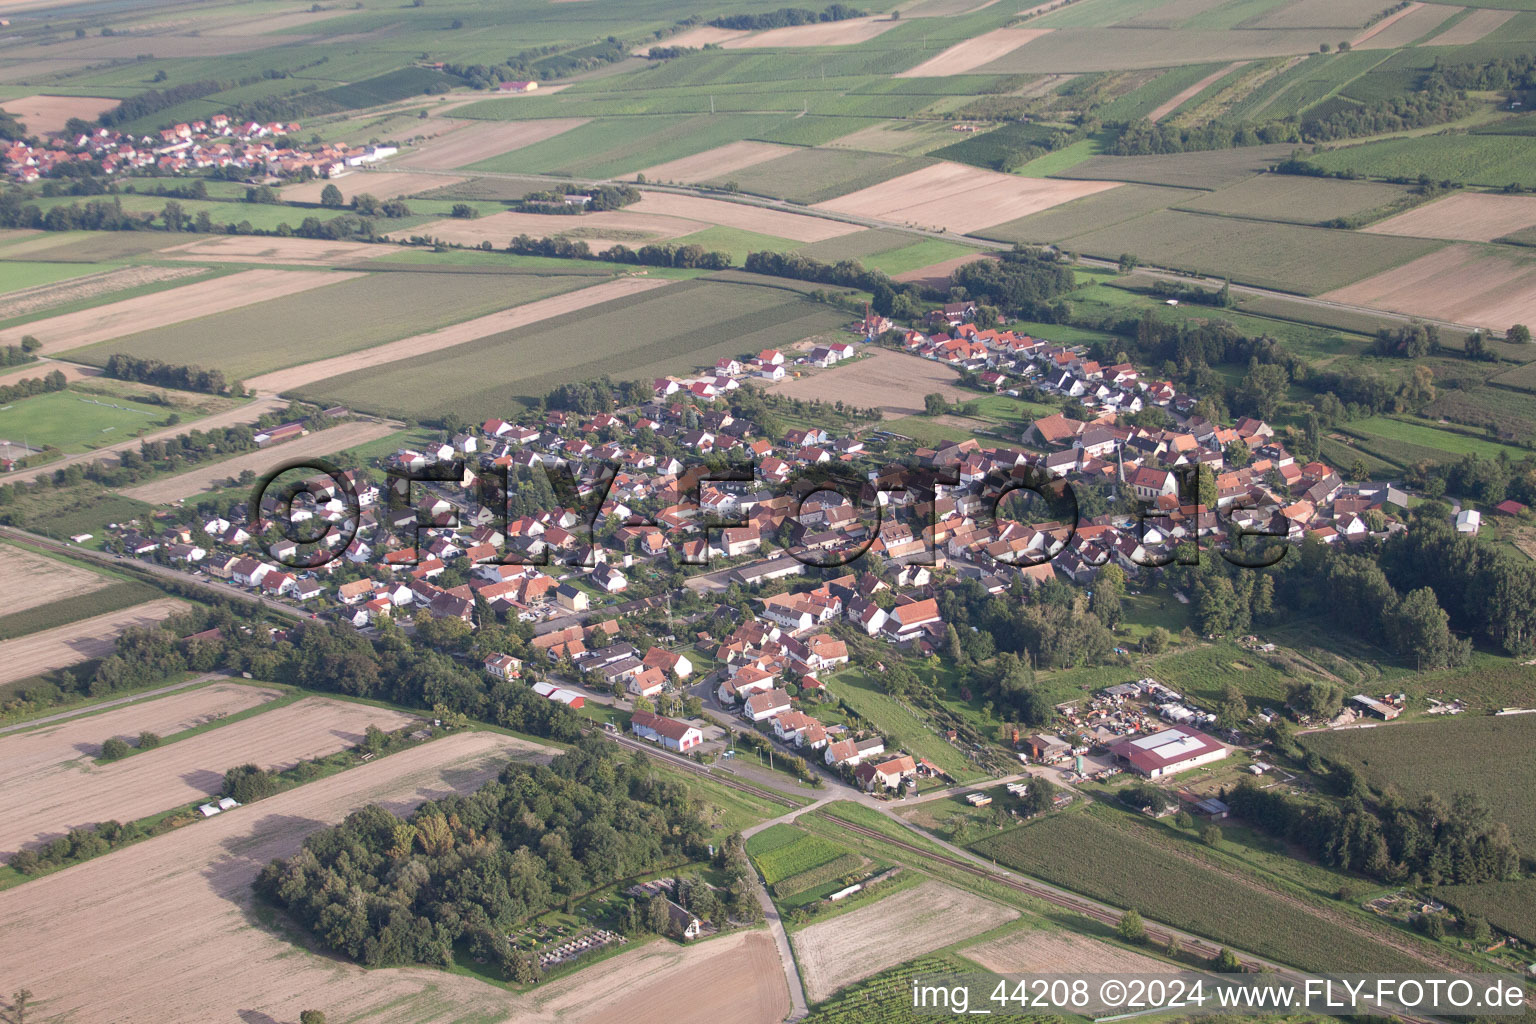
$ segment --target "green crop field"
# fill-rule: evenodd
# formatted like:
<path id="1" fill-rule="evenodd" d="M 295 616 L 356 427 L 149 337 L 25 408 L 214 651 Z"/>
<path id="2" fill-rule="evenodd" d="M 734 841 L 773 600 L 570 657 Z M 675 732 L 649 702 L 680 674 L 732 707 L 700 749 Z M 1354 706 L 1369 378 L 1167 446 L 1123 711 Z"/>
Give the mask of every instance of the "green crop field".
<path id="1" fill-rule="evenodd" d="M 4 264 L 3 281 L 0 281 L 0 289 L 7 293 L 37 287 L 112 269 L 112 265 L 102 264 L 76 263 L 10 262 Z"/>
<path id="2" fill-rule="evenodd" d="M 774 885 L 786 879 L 834 861 L 846 855 L 848 851 L 825 839 L 790 825 L 778 824 L 769 827 L 749 840 L 748 849 L 767 885 Z"/>
<path id="3" fill-rule="evenodd" d="M 1352 421 L 1347 424 L 1347 432 L 1371 442 L 1386 441 L 1389 451 L 1393 443 L 1432 452 L 1436 461 L 1449 461 L 1449 457 L 1475 453 L 1483 457 L 1496 458 L 1503 453 L 1516 460 L 1523 458 L 1525 453 L 1518 448 L 1439 428 L 1429 423 L 1418 423 L 1387 416 L 1375 416 L 1367 419 Z"/>
<path id="4" fill-rule="evenodd" d="M 1407 187 L 1387 184 L 1340 181 L 1332 179 L 1266 174 L 1237 183 L 1210 194 L 1198 196 L 1174 204 L 1173 209 L 1303 224 L 1318 224 L 1338 218 L 1354 218 L 1402 201 L 1409 195 Z"/>
<path id="5" fill-rule="evenodd" d="M 1231 279 L 1238 282 L 1306 294 L 1318 294 L 1400 265 L 1440 247 L 1441 242 L 1370 235 L 1276 223 L 1223 218 L 1165 210 L 1064 240 L 1065 248 L 1111 259 L 1127 251 L 1150 263 Z"/>
<path id="6" fill-rule="evenodd" d="M 707 182 L 716 188 L 733 181 L 742 192 L 807 204 L 819 202 L 874 185 L 930 165 L 933 161 L 923 157 L 911 157 L 846 149 L 815 148 L 789 154 L 747 167 Z"/>
<path id="7" fill-rule="evenodd" d="M 1172 69 L 1105 105 L 1099 113 L 1104 120 L 1123 120 L 1134 121 L 1152 114 L 1156 109 L 1182 92 L 1226 65 L 1219 64 L 1196 63 Z"/>
<path id="8" fill-rule="evenodd" d="M 1423 173 L 1436 180 L 1448 180 L 1469 184 L 1499 187 L 1514 183 L 1536 188 L 1536 165 L 1531 161 L 1528 141 L 1518 136 L 1458 134 L 1390 139 L 1354 146 L 1345 146 L 1324 150 L 1309 158 L 1310 162 L 1328 171 L 1348 171 L 1374 178 L 1413 178 Z"/>
<path id="9" fill-rule="evenodd" d="M 1201 195 L 1184 189 L 1132 184 L 1092 194 L 1028 216 L 974 232 L 977 236 L 1009 242 L 1054 242 L 1098 228 L 1108 227 Z"/>
<path id="10" fill-rule="evenodd" d="M 1506 387 L 1531 392 L 1536 392 L 1536 361 L 1503 372 L 1491 378 L 1489 382 Z"/>
<path id="11" fill-rule="evenodd" d="M 1083 72 L 1180 66 L 1192 63 L 1224 61 L 1313 53 L 1318 47 L 1317 31 L 1300 29 L 1211 31 L 1189 30 L 1174 32 L 1152 28 L 1114 27 L 1071 27 L 1054 30 L 1048 40 L 1035 40 L 975 70 L 990 74 Z"/>
<path id="12" fill-rule="evenodd" d="M 1372 943 L 1359 934 L 1253 884 L 1246 884 L 1179 855 L 1159 844 L 1080 813 L 1056 814 L 979 842 L 972 849 L 1004 865 L 1120 907 L 1134 907 L 1153 918 L 1240 949 L 1312 971 L 1405 971 L 1424 968 L 1424 963 L 1388 947 Z"/>
<path id="13" fill-rule="evenodd" d="M 700 277 L 454 347 L 450 350 L 343 375 L 298 390 L 302 394 L 338 401 L 351 407 L 426 419 L 452 412 L 475 420 L 516 413 L 519 403 L 544 395 L 558 383 L 610 374 L 615 380 L 647 379 L 714 363 L 718 358 L 780 346 L 843 326 L 848 314 L 804 297 L 798 290 Z"/>
<path id="14" fill-rule="evenodd" d="M 979 251 L 971 247 L 936 239 L 926 239 L 898 249 L 871 256 L 863 260 L 865 265 L 885 272 L 893 276 L 954 258 L 973 254 Z"/>
<path id="15" fill-rule="evenodd" d="M 1294 147 L 1287 145 L 1266 145 L 1215 151 L 1146 156 L 1097 156 L 1072 166 L 1069 173 L 1059 172 L 1060 176 L 1078 179 L 1109 180 L 1192 189 L 1217 189 L 1265 171 L 1276 162 L 1288 158 Z"/>
<path id="16" fill-rule="evenodd" d="M 756 251 L 769 251 L 786 252 L 794 250 L 803 243 L 797 241 L 757 233 L 742 229 L 717 226 L 672 240 L 672 245 L 699 244 L 709 251 L 718 251 L 730 254 L 737 265 L 742 264 L 749 253 Z"/>
<path id="17" fill-rule="evenodd" d="M 63 391 L 39 394 L 0 406 L 0 438 L 33 446 L 47 445 L 68 453 L 85 451 L 129 439 L 160 424 L 167 414 L 164 407 L 96 396 L 67 389 Z"/>
<path id="18" fill-rule="evenodd" d="M 958 780 L 964 781 L 977 776 L 979 772 L 961 753 L 904 704 L 882 691 L 872 677 L 862 669 L 845 667 L 830 676 L 821 677 L 835 697 L 845 701 L 858 713 L 874 725 L 885 738 L 889 749 L 901 748 L 917 756 L 924 757 Z M 949 428 L 947 436 L 958 436 L 964 432 Z"/>
<path id="19" fill-rule="evenodd" d="M 89 346 L 69 353 L 71 359 L 102 366 L 113 353 L 125 353 L 174 363 L 216 367 L 237 379 L 345 353 L 410 336 L 502 309 L 589 285 L 605 276 L 600 268 L 593 268 L 593 277 L 459 274 L 402 271 L 366 275 L 266 302 L 257 317 L 247 309 L 234 310 Z"/>
<path id="20" fill-rule="evenodd" d="M 1467 914 L 1482 916 L 1496 929 L 1514 935 L 1529 944 L 1536 945 L 1536 877 L 1528 876 L 1518 880 L 1471 885 L 1442 887 L 1435 890 L 1435 895 L 1448 905 Z"/>
<path id="21" fill-rule="evenodd" d="M 1489 807 L 1495 820 L 1508 824 L 1522 853 L 1529 857 L 1536 849 L 1536 802 L 1529 798 L 1536 784 L 1536 759 L 1529 754 L 1536 745 L 1536 715 L 1490 716 L 1465 715 L 1375 728 L 1309 733 L 1300 738 L 1304 746 L 1326 757 L 1354 764 L 1374 788 L 1392 786 L 1411 802 L 1432 791 L 1449 800 L 1458 792 L 1476 793 Z M 1448 773 L 1446 765 L 1454 761 L 1456 771 Z"/>
<path id="22" fill-rule="evenodd" d="M 0 641 L 22 636 L 130 607 L 164 596 L 163 592 L 150 585 L 133 580 L 118 580 L 100 589 L 0 617 Z"/>
<path id="23" fill-rule="evenodd" d="M 869 257 L 907 247 L 920 239 L 919 235 L 894 229 L 869 229 L 801 246 L 797 252 L 814 259 L 834 262 L 840 259 L 857 259 L 865 262 Z"/>

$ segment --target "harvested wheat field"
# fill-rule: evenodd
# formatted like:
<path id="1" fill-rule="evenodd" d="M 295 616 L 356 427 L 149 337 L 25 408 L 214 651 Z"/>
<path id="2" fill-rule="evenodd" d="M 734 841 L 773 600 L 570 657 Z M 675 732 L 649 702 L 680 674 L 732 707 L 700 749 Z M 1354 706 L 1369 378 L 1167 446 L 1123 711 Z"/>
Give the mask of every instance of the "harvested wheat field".
<path id="1" fill-rule="evenodd" d="M 260 475 L 280 463 L 303 457 L 331 454 L 369 442 L 399 429 L 398 424 L 368 421 L 352 421 L 288 441 L 270 448 L 254 450 L 228 459 L 203 465 L 193 470 L 120 491 L 123 495 L 154 504 L 167 504 L 211 489 L 248 469 Z"/>
<path id="2" fill-rule="evenodd" d="M 312 239 L 251 236 L 225 236 L 199 240 L 167 248 L 162 254 L 166 258 L 235 263 L 306 265 L 327 266 L 353 263 L 399 251 L 391 247 L 366 243 Z"/>
<path id="3" fill-rule="evenodd" d="M 1113 187 L 1119 183 L 1020 177 L 944 161 L 865 189 L 816 204 L 816 208 L 927 229 L 962 233 L 1013 220 Z"/>
<path id="4" fill-rule="evenodd" d="M 1466 45 L 1480 40 L 1501 27 L 1519 12 L 1512 10 L 1478 9 L 1450 28 L 1426 41 L 1423 45 L 1434 46 Z"/>
<path id="5" fill-rule="evenodd" d="M 334 184 L 342 194 L 344 201 L 350 203 L 356 195 L 366 193 L 383 200 L 410 195 L 428 189 L 451 186 L 467 179 L 461 177 L 431 176 L 401 172 L 359 172 L 332 179 L 318 179 L 285 187 L 279 191 L 284 202 L 318 203 L 326 186 Z"/>
<path id="6" fill-rule="evenodd" d="M 640 46 L 631 52 L 636 56 L 644 56 L 654 47 L 689 47 L 698 48 L 711 44 L 718 44 L 749 34 L 744 30 L 736 30 L 704 25 L 687 29 L 680 33 Z"/>
<path id="7" fill-rule="evenodd" d="M 768 386 L 767 390 L 788 398 L 834 402 L 839 400 L 859 408 L 880 407 L 886 420 L 923 413 L 923 396 L 937 391 L 953 402 L 968 394 L 956 385 L 957 375 L 953 369 L 938 362 L 884 349 L 870 348 L 858 359 L 796 379 L 788 379 Z"/>
<path id="8" fill-rule="evenodd" d="M 1155 123 L 1168 115 L 1184 103 L 1227 74 L 1250 63 L 1250 61 L 1240 60 L 1214 71 L 1178 93 L 1157 107 L 1147 115 L 1148 120 Z"/>
<path id="9" fill-rule="evenodd" d="M 185 1024 L 244 1021 L 297 1021 L 303 1008 L 345 1008 L 346 1017 L 392 1024 L 531 1018 L 516 1012 L 527 999 L 469 978 L 428 969 L 366 970 L 295 947 L 282 933 L 261 925 L 253 910 L 252 880 L 268 861 L 296 853 L 304 837 L 372 802 L 403 814 L 427 800 L 468 792 L 495 778 L 509 758 L 545 759 L 555 752 L 524 741 L 484 732 L 464 732 L 424 744 L 0 892 L 0 987 L 32 989 L 37 1019 Z M 613 993 L 600 984 L 577 1007 Z M 711 943 L 679 954 L 716 949 Z M 558 985 L 578 986 L 578 975 Z"/>
<path id="10" fill-rule="evenodd" d="M 457 122 L 460 126 L 422 145 L 417 146 L 392 161 L 393 166 L 426 170 L 450 170 L 503 154 L 551 138 L 587 123 L 590 118 L 551 118 L 541 120 L 497 122 L 476 120 Z"/>
<path id="11" fill-rule="evenodd" d="M 534 993 L 534 1000 L 545 997 L 535 1019 L 554 1019 L 581 1024 L 605 1024 L 619 1018 L 627 1024 L 714 1024 L 723 1020 L 736 1024 L 778 1024 L 792 1008 L 774 940 L 761 932 L 750 932 L 713 940 L 690 956 L 668 943 L 653 943 L 630 955 L 632 961 L 622 964 L 623 957 L 605 962 L 595 976 L 564 992 Z M 608 990 L 604 1006 L 582 1001 L 600 999 L 599 984 Z"/>
<path id="12" fill-rule="evenodd" d="M 1451 245 L 1394 269 L 1322 295 L 1323 299 L 1366 306 L 1501 331 L 1516 323 L 1536 323 L 1536 262 L 1487 251 L 1468 245 Z"/>
<path id="13" fill-rule="evenodd" d="M 0 319 L 9 319 L 41 311 L 65 304 L 79 302 L 154 283 L 202 274 L 205 269 L 197 267 L 152 266 L 133 266 L 104 271 L 68 280 L 7 293 L 0 303 Z"/>
<path id="14" fill-rule="evenodd" d="M 1361 229 L 1369 233 L 1490 243 L 1493 239 L 1536 225 L 1536 197 L 1477 193 L 1457 193 L 1399 214 Z"/>
<path id="15" fill-rule="evenodd" d="M 549 318 L 577 311 L 599 303 L 649 290 L 670 283 L 667 279 L 625 277 L 504 310 L 420 335 L 364 350 L 277 371 L 248 380 L 247 387 L 263 391 L 279 392 L 339 375 L 433 352 Z"/>
<path id="16" fill-rule="evenodd" d="M 6 594 L 6 614 L 14 613 L 73 596 L 81 595 L 104 587 L 110 582 L 108 578 L 84 568 L 8 544 L 0 545 L 0 593 Z"/>
<path id="17" fill-rule="evenodd" d="M 0 108 L 20 119 L 28 132 L 33 134 L 46 135 L 62 132 L 68 119 L 77 117 L 92 122 L 102 113 L 119 105 L 121 99 L 94 97 L 34 95 L 22 98 L 0 102 Z"/>
<path id="18" fill-rule="evenodd" d="M 625 244 L 635 248 L 647 242 L 674 238 L 707 229 L 711 224 L 704 221 L 636 212 L 640 204 L 635 204 L 621 210 L 596 212 L 578 215 L 537 214 L 508 211 L 473 219 L 450 218 L 395 232 L 389 237 L 399 239 L 420 235 L 451 243 L 475 246 L 486 240 L 503 249 L 515 236 L 523 234 L 538 238 L 559 236 L 586 242 L 592 251 L 599 252 L 616 244 Z"/>
<path id="19" fill-rule="evenodd" d="M 684 218 L 804 242 L 815 242 L 864 230 L 863 226 L 821 217 L 803 215 L 749 204 L 670 193 L 648 192 L 639 202 L 624 209 L 631 211 Z"/>
<path id="20" fill-rule="evenodd" d="M 389 732 L 420 720 L 414 716 L 373 706 L 312 696 L 115 762 L 98 765 L 82 760 L 27 779 L 25 785 L 0 787 L 0 855 L 106 820 L 131 821 L 219 793 L 226 770 L 251 762 L 265 769 L 280 769 L 357 745 L 370 724 Z"/>
<path id="21" fill-rule="evenodd" d="M 784 47 L 788 48 L 854 45 L 868 41 L 895 27 L 900 22 L 889 17 L 879 18 L 871 16 L 831 22 L 821 22 L 771 29 L 723 41 L 719 44 L 725 49 Z"/>
<path id="22" fill-rule="evenodd" d="M 691 156 L 646 168 L 639 172 L 649 181 L 672 181 L 695 182 L 713 179 L 798 151 L 798 147 L 752 141 L 738 141 Z"/>
<path id="23" fill-rule="evenodd" d="M 41 343 L 40 353 L 47 354 L 75 348 L 216 313 L 244 307 L 349 279 L 355 274 L 309 271 L 287 271 L 263 269 L 246 271 L 72 313 L 62 314 L 0 332 L 0 344 L 18 344 L 24 335 L 34 335 Z"/>
<path id="24" fill-rule="evenodd" d="M 898 78 L 941 77 L 968 73 L 1006 55 L 1048 33 L 1051 29 L 999 28 L 982 34 L 953 46 L 914 67 L 892 76 Z"/>
<path id="25" fill-rule="evenodd" d="M 187 607 L 181 601 L 165 598 L 0 642 L 0 685 L 111 654 L 118 635 L 129 626 L 150 626 Z"/>
<path id="26" fill-rule="evenodd" d="M 1038 929 L 1026 929 L 962 950 L 961 954 L 986 970 L 998 973 L 1085 973 L 1130 974 L 1173 973 L 1179 971 L 1176 966 L 1084 936 L 1065 931 Z"/>
<path id="27" fill-rule="evenodd" d="M 942 883 L 930 880 L 828 921 L 814 924 L 790 934 L 809 1001 L 825 1000 L 841 988 L 903 962 L 1017 918 L 1018 911 Z"/>
<path id="28" fill-rule="evenodd" d="M 974 253 L 956 257 L 923 267 L 901 273 L 894 276 L 893 280 L 903 283 L 918 283 L 928 287 L 939 289 L 947 289 L 951 274 L 960 267 L 981 259 L 994 258 L 982 253 Z"/>

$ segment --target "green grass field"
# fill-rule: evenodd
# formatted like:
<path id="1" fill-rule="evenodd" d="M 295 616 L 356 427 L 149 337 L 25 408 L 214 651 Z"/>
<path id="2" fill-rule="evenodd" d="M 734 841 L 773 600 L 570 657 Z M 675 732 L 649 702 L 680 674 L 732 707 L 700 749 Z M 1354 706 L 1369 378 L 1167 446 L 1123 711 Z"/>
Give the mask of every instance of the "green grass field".
<path id="1" fill-rule="evenodd" d="M 717 226 L 672 240 L 671 245 L 696 244 L 703 246 L 706 250 L 724 252 L 731 255 L 735 264 L 740 265 L 751 252 L 758 251 L 790 252 L 804 243 L 779 237 L 761 234 L 742 229 Z"/>
<path id="2" fill-rule="evenodd" d="M 68 389 L 21 399 L 0 407 L 0 438 L 34 446 L 47 445 L 68 453 L 85 451 L 126 440 L 159 424 L 168 414 L 163 407 L 101 397 Z"/>
<path id="3" fill-rule="evenodd" d="M 848 315 L 804 297 L 798 290 L 733 281 L 701 277 L 457 346 L 447 351 L 339 376 L 298 392 L 357 408 L 427 419 L 450 411 L 476 419 L 514 413 L 519 403 L 547 393 L 558 383 L 608 374 L 617 380 L 652 378 L 711 364 L 720 357 L 780 346 L 841 327 Z"/>
<path id="4" fill-rule="evenodd" d="M 862 260 L 866 266 L 881 270 L 893 276 L 954 258 L 973 254 L 979 251 L 971 247 L 936 239 L 925 239 L 903 247 L 868 257 Z"/>
<path id="5" fill-rule="evenodd" d="M 1508 824 L 1520 849 L 1527 854 L 1536 848 L 1536 804 L 1529 797 L 1536 780 L 1536 760 L 1528 756 L 1536 741 L 1536 715 L 1495 716 L 1468 714 L 1368 729 L 1310 733 L 1300 737 L 1304 746 L 1326 757 L 1354 764 L 1374 788 L 1393 787 L 1411 802 L 1432 791 L 1449 800 L 1457 793 L 1470 792 L 1480 796 L 1490 809 L 1495 820 Z M 1457 764 L 1454 772 L 1445 771 L 1449 760 Z"/>
<path id="6" fill-rule="evenodd" d="M 1528 876 L 1518 880 L 1475 885 L 1442 887 L 1434 891 L 1436 896 L 1448 905 L 1465 913 L 1482 916 L 1496 929 L 1514 935 L 1529 944 L 1536 944 L 1536 877 Z"/>
<path id="7" fill-rule="evenodd" d="M 1351 421 L 1346 428 L 1348 432 L 1371 442 L 1387 442 L 1389 447 L 1395 444 L 1437 452 L 1439 461 L 1448 461 L 1448 457 L 1475 453 L 1483 457 L 1496 458 L 1503 453 L 1518 461 L 1526 454 L 1518 448 L 1438 428 L 1432 425 L 1410 422 L 1389 416 L 1376 416 L 1363 420 Z"/>
<path id="8" fill-rule="evenodd" d="M 868 229 L 801 246 L 796 251 L 811 258 L 834 262 L 840 259 L 858 259 L 866 263 L 870 257 L 903 248 L 921 240 L 921 236 L 894 229 Z"/>
<path id="9" fill-rule="evenodd" d="M 1131 184 L 1086 196 L 1028 216 L 974 232 L 978 236 L 1001 241 L 1034 243 L 1055 242 L 1099 228 L 1109 227 L 1202 195 L 1183 189 Z"/>
<path id="10" fill-rule="evenodd" d="M 1366 938 L 1254 884 L 1247 884 L 1178 855 L 1161 845 L 1082 813 L 1056 814 L 974 844 L 975 851 L 1012 868 L 1121 907 L 1134 907 L 1150 917 L 1250 952 L 1312 971 L 1405 971 L 1423 968 L 1423 962 Z"/>
<path id="11" fill-rule="evenodd" d="M 1272 163 L 1288 158 L 1293 147 L 1284 144 L 1236 148 L 1228 150 L 1145 156 L 1097 156 L 1071 166 L 1070 172 L 1050 172 L 1077 179 L 1107 180 L 1195 189 L 1217 189 L 1265 171 Z"/>
<path id="12" fill-rule="evenodd" d="M 979 776 L 979 772 L 956 748 L 932 730 L 923 720 L 894 698 L 881 691 L 873 678 L 864 669 L 844 667 L 829 677 L 822 676 L 833 696 L 845 701 L 859 714 L 874 724 L 885 737 L 888 749 L 900 748 L 930 761 L 961 782 Z M 950 430 L 952 436 L 961 432 Z"/>
<path id="13" fill-rule="evenodd" d="M 1305 294 L 1318 294 L 1392 268 L 1439 248 L 1441 242 L 1361 234 L 1276 223 L 1224 218 L 1165 210 L 1068 238 L 1063 243 L 1068 249 L 1112 259 L 1127 251 L 1150 263 L 1227 278 L 1238 282 Z"/>
<path id="14" fill-rule="evenodd" d="M 1374 178 L 1412 178 L 1423 172 L 1434 179 L 1497 187 L 1515 183 L 1528 187 L 1536 186 L 1536 167 L 1529 158 L 1529 141 L 1517 136 L 1455 133 L 1412 138 L 1392 139 L 1324 150 L 1309 158 L 1310 162 L 1329 171 L 1348 171 Z"/>
<path id="15" fill-rule="evenodd" d="M 418 334 L 505 308 L 590 285 L 601 279 L 602 269 L 593 267 L 594 277 L 456 274 L 397 272 L 370 274 L 266 302 L 257 317 L 247 309 L 234 310 L 74 350 L 68 358 L 101 366 L 115 352 L 179 363 L 215 366 L 237 379 L 345 353 Z"/>
<path id="16" fill-rule="evenodd" d="M 112 269 L 109 264 L 24 262 L 8 262 L 3 264 L 4 270 L 3 280 L 0 284 L 1 294 L 42 286 Z"/>

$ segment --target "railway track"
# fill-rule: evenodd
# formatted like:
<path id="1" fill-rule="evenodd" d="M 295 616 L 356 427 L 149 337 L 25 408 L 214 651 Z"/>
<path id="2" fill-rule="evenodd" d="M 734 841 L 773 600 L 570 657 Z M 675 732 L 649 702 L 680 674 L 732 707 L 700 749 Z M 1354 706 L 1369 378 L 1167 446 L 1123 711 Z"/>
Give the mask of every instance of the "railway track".
<path id="1" fill-rule="evenodd" d="M 658 749 L 654 746 L 620 736 L 609 734 L 610 739 L 621 746 L 641 751 L 664 760 L 669 764 L 687 771 L 710 779 L 716 783 L 792 809 L 801 805 L 782 794 L 717 774 L 689 760 Z"/>

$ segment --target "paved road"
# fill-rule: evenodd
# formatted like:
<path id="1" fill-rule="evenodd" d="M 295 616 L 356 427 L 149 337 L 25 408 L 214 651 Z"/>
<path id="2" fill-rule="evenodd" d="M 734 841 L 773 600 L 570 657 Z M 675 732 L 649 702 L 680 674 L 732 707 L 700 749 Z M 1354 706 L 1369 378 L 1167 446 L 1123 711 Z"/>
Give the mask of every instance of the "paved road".
<path id="1" fill-rule="evenodd" d="M 11 725 L 0 727 L 0 734 L 31 728 L 41 725 L 64 720 L 124 704 L 136 702 L 200 684 L 215 678 L 228 678 L 226 673 L 219 672 L 205 674 L 192 679 L 106 701 L 93 703 L 73 710 L 31 719 Z"/>

